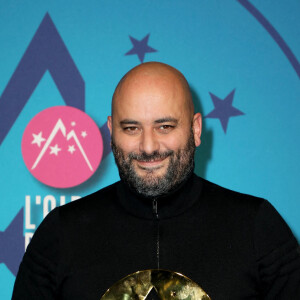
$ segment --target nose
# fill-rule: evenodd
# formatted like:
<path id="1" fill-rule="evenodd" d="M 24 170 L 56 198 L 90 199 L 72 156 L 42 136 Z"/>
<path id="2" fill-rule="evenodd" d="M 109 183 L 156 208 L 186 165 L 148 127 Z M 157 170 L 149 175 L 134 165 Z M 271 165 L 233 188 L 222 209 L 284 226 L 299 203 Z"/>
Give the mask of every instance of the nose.
<path id="1" fill-rule="evenodd" d="M 144 130 L 141 136 L 140 145 L 139 150 L 148 154 L 152 154 L 155 151 L 159 151 L 159 142 L 156 137 L 154 132 L 151 130 Z"/>

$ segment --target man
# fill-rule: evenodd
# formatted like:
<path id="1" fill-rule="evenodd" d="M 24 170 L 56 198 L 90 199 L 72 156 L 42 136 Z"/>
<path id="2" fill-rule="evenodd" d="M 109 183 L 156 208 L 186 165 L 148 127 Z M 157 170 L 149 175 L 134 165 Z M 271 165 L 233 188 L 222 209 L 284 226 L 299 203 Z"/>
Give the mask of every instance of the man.
<path id="1" fill-rule="evenodd" d="M 13 299 L 100 299 L 107 289 L 124 276 L 140 270 L 163 269 L 182 273 L 197 283 L 214 299 L 300 299 L 300 257 L 297 251 L 297 243 L 290 230 L 272 206 L 265 200 L 227 190 L 200 178 L 193 174 L 195 147 L 200 145 L 201 125 L 201 114 L 195 113 L 188 84 L 181 73 L 168 65 L 157 63 L 145 63 L 131 70 L 122 78 L 115 91 L 112 104 L 112 116 L 107 119 L 112 138 L 111 144 L 120 175 L 121 181 L 77 201 L 53 210 L 40 225 L 25 253 L 15 284 Z M 176 297 L 173 291 L 169 299 L 186 299 Z"/>

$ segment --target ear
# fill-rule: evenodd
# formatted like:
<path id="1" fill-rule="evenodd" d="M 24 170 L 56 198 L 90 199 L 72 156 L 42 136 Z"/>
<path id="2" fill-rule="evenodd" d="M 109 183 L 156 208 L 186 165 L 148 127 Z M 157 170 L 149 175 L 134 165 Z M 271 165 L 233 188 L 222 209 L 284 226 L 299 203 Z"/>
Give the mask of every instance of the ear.
<path id="1" fill-rule="evenodd" d="M 202 129 L 202 117 L 200 113 L 196 113 L 193 118 L 193 129 L 195 145 L 197 148 L 201 143 L 201 138 L 200 140 Z"/>
<path id="2" fill-rule="evenodd" d="M 109 129 L 110 133 L 111 136 L 112 134 L 112 117 L 110 116 L 108 116 L 107 121 L 107 125 Z"/>

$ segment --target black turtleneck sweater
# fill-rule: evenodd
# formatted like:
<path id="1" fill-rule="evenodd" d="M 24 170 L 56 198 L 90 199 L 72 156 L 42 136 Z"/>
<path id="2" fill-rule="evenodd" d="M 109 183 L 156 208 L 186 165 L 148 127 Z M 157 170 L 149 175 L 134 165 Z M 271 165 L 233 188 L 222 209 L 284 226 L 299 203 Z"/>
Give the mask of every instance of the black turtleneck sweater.
<path id="1" fill-rule="evenodd" d="M 91 195 L 53 210 L 40 225 L 26 251 L 17 276 L 12 299 L 32 300 L 41 299 L 45 300 L 64 299 L 99 300 L 108 288 L 125 276 L 140 270 L 160 268 L 179 272 L 187 276 L 200 285 L 213 299 L 300 299 L 300 259 L 296 241 L 287 225 L 272 206 L 265 200 L 227 190 L 193 175 L 181 187 L 166 196 L 156 199 L 145 199 L 132 192 L 123 182 L 118 182 Z"/>

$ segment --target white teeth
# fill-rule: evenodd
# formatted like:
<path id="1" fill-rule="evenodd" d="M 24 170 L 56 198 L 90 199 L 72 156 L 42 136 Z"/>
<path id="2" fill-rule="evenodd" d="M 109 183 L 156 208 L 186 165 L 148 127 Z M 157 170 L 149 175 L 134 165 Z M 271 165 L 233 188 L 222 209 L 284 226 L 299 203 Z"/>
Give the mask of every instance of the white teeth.
<path id="1" fill-rule="evenodd" d="M 153 162 L 157 162 L 162 160 L 164 159 L 152 159 L 148 160 L 138 160 L 138 161 L 147 163 L 148 162 L 149 163 Z"/>

